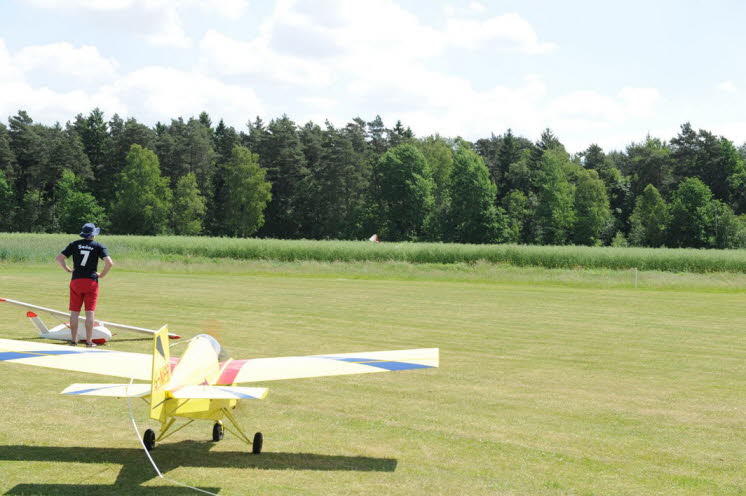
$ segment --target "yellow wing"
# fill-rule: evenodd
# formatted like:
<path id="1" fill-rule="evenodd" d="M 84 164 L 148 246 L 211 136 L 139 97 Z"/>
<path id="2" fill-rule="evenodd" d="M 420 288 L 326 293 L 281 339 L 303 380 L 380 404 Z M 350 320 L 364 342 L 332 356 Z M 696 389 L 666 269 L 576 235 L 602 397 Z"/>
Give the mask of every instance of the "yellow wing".
<path id="1" fill-rule="evenodd" d="M 152 355 L 108 350 L 96 348 L 75 347 L 17 340 L 0 339 L 0 362 L 15 363 L 65 370 L 81 372 L 125 378 L 132 378 L 149 381 L 151 376 Z"/>
<path id="2" fill-rule="evenodd" d="M 380 372 L 430 368 L 439 367 L 439 349 L 435 348 L 369 352 L 293 357 L 247 359 L 245 360 L 232 360 L 223 364 L 222 372 L 216 384 L 234 384 L 265 381 Z"/>

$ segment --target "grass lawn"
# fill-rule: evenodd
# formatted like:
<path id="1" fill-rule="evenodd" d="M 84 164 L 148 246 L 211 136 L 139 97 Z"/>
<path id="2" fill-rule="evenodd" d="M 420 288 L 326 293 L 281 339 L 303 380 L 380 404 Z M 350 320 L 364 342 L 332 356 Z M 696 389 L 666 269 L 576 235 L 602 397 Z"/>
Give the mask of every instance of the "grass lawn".
<path id="1" fill-rule="evenodd" d="M 153 329 L 167 322 L 173 331 L 188 337 L 205 328 L 217 331 L 234 358 L 335 353 L 438 346 L 441 350 L 441 369 L 273 382 L 266 400 L 243 402 L 237 411 L 248 432 L 263 431 L 265 453 L 256 457 L 229 433 L 221 443 L 210 443 L 211 424 L 197 421 L 158 446 L 152 455 L 168 478 L 222 494 L 300 495 L 357 494 L 399 495 L 428 494 L 461 495 L 599 495 L 684 494 L 746 495 L 746 282 L 743 275 L 640 275 L 640 288 L 633 288 L 629 273 L 473 267 L 462 269 L 389 265 L 230 263 L 197 265 L 124 262 L 102 284 L 99 318 Z M 126 400 L 66 397 L 57 393 L 72 382 L 123 382 L 118 379 L 0 363 L 0 388 L 4 412 L 0 417 L 0 494 L 198 494 L 156 476 L 138 442 L 129 420 Z M 67 276 L 51 265 L 0 264 L 0 296 L 65 310 Z M 0 305 L 0 338 L 30 339 L 36 335 L 20 308 Z M 118 334 L 110 344 L 111 348 L 149 353 L 152 344 L 138 335 Z M 133 404 L 142 430 L 148 425 L 143 402 Z M 178 344 L 171 352 L 177 355 L 185 348 Z"/>

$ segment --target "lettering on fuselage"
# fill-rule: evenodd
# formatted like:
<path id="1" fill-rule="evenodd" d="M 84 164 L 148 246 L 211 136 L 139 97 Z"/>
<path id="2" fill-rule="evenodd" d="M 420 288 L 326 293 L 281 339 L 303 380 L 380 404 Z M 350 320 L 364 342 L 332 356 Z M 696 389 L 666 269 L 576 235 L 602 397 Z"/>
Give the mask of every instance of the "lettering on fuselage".
<path id="1" fill-rule="evenodd" d="M 166 363 L 160 369 L 157 376 L 153 382 L 153 387 L 152 385 L 153 390 L 158 390 L 162 389 L 170 377 L 170 364 Z"/>

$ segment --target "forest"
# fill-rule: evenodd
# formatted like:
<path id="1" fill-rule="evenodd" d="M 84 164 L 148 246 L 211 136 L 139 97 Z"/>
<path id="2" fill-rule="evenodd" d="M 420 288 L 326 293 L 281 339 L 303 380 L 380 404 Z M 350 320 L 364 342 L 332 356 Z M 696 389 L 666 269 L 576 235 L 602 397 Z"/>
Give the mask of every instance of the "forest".
<path id="1" fill-rule="evenodd" d="M 216 125 L 207 113 L 150 126 L 95 109 L 62 125 L 38 123 L 22 109 L 0 126 L 0 232 L 77 233 L 84 222 L 95 222 L 105 233 L 151 235 L 169 234 L 290 239 L 366 239 L 376 232 L 382 241 L 435 241 L 482 244 L 491 243 L 716 248 L 746 248 L 746 146 L 737 147 L 727 139 L 685 123 L 670 141 L 650 136 L 621 150 L 605 151 L 595 143 L 578 153 L 569 153 L 556 135 L 547 128 L 536 143 L 510 131 L 472 141 L 435 135 L 420 137 L 399 121 L 389 129 L 378 115 L 370 122 L 357 117 L 342 127 L 312 123 L 298 124 L 285 115 L 266 123 L 258 117 L 239 130 L 219 120 Z"/>

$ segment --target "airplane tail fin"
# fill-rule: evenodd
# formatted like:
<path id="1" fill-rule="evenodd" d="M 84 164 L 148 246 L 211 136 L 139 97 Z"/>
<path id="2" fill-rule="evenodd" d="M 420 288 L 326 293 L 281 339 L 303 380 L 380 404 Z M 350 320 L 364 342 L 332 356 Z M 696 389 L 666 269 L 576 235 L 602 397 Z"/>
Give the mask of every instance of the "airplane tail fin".
<path id="1" fill-rule="evenodd" d="M 34 326 L 35 326 L 42 336 L 48 334 L 49 330 L 37 314 L 29 310 L 26 315 L 30 319 Z"/>
<path id="2" fill-rule="evenodd" d="M 153 346 L 153 354 L 151 384 L 150 418 L 160 420 L 164 402 L 171 396 L 163 387 L 170 381 L 171 373 L 168 327 L 164 326 L 154 335 Z"/>

